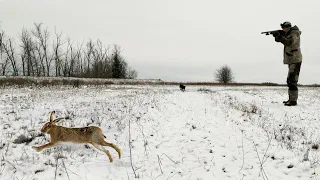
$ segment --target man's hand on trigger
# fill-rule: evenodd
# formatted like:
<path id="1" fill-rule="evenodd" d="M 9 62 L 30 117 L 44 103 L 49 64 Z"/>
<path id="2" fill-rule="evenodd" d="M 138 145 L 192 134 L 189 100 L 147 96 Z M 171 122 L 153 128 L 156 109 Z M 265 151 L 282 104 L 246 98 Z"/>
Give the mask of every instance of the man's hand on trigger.
<path id="1" fill-rule="evenodd" d="M 276 31 L 272 33 L 273 37 L 276 37 L 280 35 L 280 32 Z"/>

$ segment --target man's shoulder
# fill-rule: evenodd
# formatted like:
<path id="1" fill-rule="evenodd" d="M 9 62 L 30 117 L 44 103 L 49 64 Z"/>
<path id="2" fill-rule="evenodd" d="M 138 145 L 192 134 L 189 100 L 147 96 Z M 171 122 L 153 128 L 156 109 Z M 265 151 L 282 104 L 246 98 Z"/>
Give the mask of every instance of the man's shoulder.
<path id="1" fill-rule="evenodd" d="M 290 29 L 290 33 L 288 34 L 293 35 L 300 36 L 301 35 L 301 31 L 297 26 L 294 26 Z"/>

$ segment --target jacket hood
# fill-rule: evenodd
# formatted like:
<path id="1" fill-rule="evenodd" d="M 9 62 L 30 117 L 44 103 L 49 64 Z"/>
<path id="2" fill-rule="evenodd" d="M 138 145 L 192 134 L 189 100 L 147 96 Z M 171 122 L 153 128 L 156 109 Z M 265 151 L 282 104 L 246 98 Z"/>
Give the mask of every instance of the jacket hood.
<path id="1" fill-rule="evenodd" d="M 296 33 L 298 33 L 300 36 L 302 32 L 301 32 L 299 28 L 295 25 L 295 26 L 292 27 L 289 32 Z"/>

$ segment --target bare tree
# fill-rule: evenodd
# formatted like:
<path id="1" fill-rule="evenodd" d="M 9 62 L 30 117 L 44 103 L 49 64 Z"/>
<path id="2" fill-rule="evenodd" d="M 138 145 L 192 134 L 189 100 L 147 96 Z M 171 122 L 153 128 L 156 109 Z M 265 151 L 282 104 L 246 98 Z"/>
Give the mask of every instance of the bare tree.
<path id="1" fill-rule="evenodd" d="M 43 63 L 40 63 L 40 58 L 39 60 L 37 53 L 38 55 L 37 43 L 33 41 L 32 43 L 33 43 L 32 47 L 33 46 L 32 50 L 31 54 L 32 52 L 32 72 L 33 76 L 41 76 L 41 72 L 42 70 L 40 69 L 43 69 L 41 65 Z"/>
<path id="2" fill-rule="evenodd" d="M 138 75 L 138 72 L 132 68 L 130 67 L 128 67 L 126 75 L 127 78 L 132 79 L 136 79 Z"/>
<path id="3" fill-rule="evenodd" d="M 18 76 L 18 70 L 16 60 L 15 54 L 16 54 L 15 50 L 12 44 L 12 40 L 10 37 L 4 45 L 3 44 L 4 51 L 6 55 L 8 61 L 9 60 L 11 63 L 12 71 L 12 75 L 14 76 Z"/>
<path id="4" fill-rule="evenodd" d="M 50 69 L 53 58 L 53 56 L 49 54 L 48 43 L 50 35 L 48 30 L 47 28 L 43 30 L 42 29 L 42 23 L 38 23 L 37 25 L 35 22 L 35 30 L 32 31 L 33 35 L 35 36 L 37 41 L 37 45 L 36 48 L 41 65 L 44 77 L 45 76 L 50 76 Z"/>
<path id="5" fill-rule="evenodd" d="M 57 33 L 55 29 L 55 39 L 53 43 L 53 53 L 54 51 L 53 57 L 55 65 L 55 75 L 57 76 L 61 76 L 61 69 L 62 67 L 61 60 L 62 55 L 61 50 L 61 46 L 66 42 L 62 42 L 62 31 L 61 33 Z"/>
<path id="6" fill-rule="evenodd" d="M 2 29 L 0 32 L 0 47 L 2 47 L 2 43 L 4 38 L 4 31 Z"/>
<path id="7" fill-rule="evenodd" d="M 69 76 L 70 72 L 70 71 L 69 67 L 70 69 L 69 63 L 70 65 L 70 59 L 71 55 L 70 54 L 72 51 L 72 43 L 70 39 L 71 38 L 68 38 L 67 43 L 67 47 L 66 47 L 67 49 L 64 55 L 63 64 L 63 76 L 65 77 Z"/>
<path id="8" fill-rule="evenodd" d="M 76 49 L 73 44 L 73 43 L 70 38 L 68 38 L 67 43 L 67 50 L 65 54 L 64 53 L 63 66 L 63 73 L 64 77 L 77 77 L 79 76 L 80 68 L 80 60 L 83 58 L 81 57 L 82 53 L 81 52 L 82 48 L 81 46 Z"/>
<path id="9" fill-rule="evenodd" d="M 70 51 L 69 50 L 70 54 L 69 59 L 68 76 L 70 77 L 73 76 L 74 72 L 74 67 L 76 63 L 75 58 L 75 51 L 73 47 L 73 41 L 72 43 L 70 37 L 68 40 L 68 43 Z"/>
<path id="10" fill-rule="evenodd" d="M 74 56 L 75 62 L 74 66 L 75 66 L 73 74 L 73 76 L 80 77 L 81 77 L 82 71 L 82 67 L 83 57 L 82 48 L 83 44 L 80 45 L 80 47 L 79 45 L 75 51 L 75 55 Z"/>
<path id="11" fill-rule="evenodd" d="M 108 67 L 106 63 L 108 63 L 108 49 L 103 46 L 101 41 L 99 40 L 97 40 L 95 47 L 94 45 L 93 53 L 93 57 L 92 72 L 94 72 L 94 77 L 102 78 L 106 78 L 108 73 L 107 74 Z"/>
<path id="12" fill-rule="evenodd" d="M 226 65 L 225 65 L 220 68 L 216 70 L 215 77 L 216 81 L 220 82 L 221 83 L 229 83 L 233 81 L 234 79 L 234 77 L 232 71 L 230 67 Z"/>
<path id="13" fill-rule="evenodd" d="M 7 67 L 9 59 L 5 56 L 3 55 L 5 54 L 4 51 L 4 43 L 5 39 L 4 41 L 5 34 L 3 30 L 1 30 L 0 33 L 0 59 L 1 71 L 1 75 L 3 75 L 3 77 L 6 73 Z"/>
<path id="14" fill-rule="evenodd" d="M 35 64 L 37 68 L 37 76 L 45 76 L 46 73 L 45 72 L 44 57 L 41 50 L 41 46 L 37 43 L 34 43 L 34 47 L 33 52 Z"/>
<path id="15" fill-rule="evenodd" d="M 90 67 L 91 62 L 93 58 L 94 44 L 92 40 L 90 38 L 90 40 L 86 45 L 85 55 L 85 59 L 87 64 L 85 65 L 87 66 L 85 72 L 85 77 L 92 77 Z"/>
<path id="16" fill-rule="evenodd" d="M 106 58 L 105 59 L 104 65 L 105 67 L 104 66 L 105 72 L 105 78 L 112 78 L 112 55 L 110 55 L 108 54 Z M 109 53 L 109 46 L 106 50 L 108 53 Z"/>
<path id="17" fill-rule="evenodd" d="M 22 33 L 20 39 L 22 43 L 21 45 L 22 51 L 21 59 L 23 68 L 23 73 L 24 77 L 25 75 L 30 76 L 31 74 L 34 75 L 33 58 L 32 51 L 33 53 L 34 44 L 31 36 L 28 30 L 24 29 L 23 28 Z"/>
<path id="18" fill-rule="evenodd" d="M 52 76 L 79 77 L 108 78 L 137 78 L 137 72 L 129 66 L 121 54 L 120 47 L 115 44 L 113 50 L 110 51 L 109 46 L 105 47 L 99 39 L 95 42 L 90 39 L 87 43 L 79 45 L 74 45 L 74 42 L 70 38 L 65 41 L 62 37 L 62 33 L 57 33 L 56 29 L 51 45 L 50 43 L 50 34 L 47 27 L 44 30 L 42 23 L 35 23 L 33 29 L 29 30 L 23 28 L 23 29 L 20 35 L 19 49 L 17 51 L 12 38 L 6 37 L 4 31 L 0 31 L 0 75 L 8 75 L 10 72 L 12 75 L 35 76 Z"/>
<path id="19" fill-rule="evenodd" d="M 81 50 L 82 50 L 82 46 L 78 46 L 77 48 L 74 48 L 73 43 L 69 42 L 68 43 L 70 46 L 70 54 L 69 71 L 69 77 L 77 77 L 79 76 L 80 68 L 80 62 L 82 58 L 81 55 L 82 55 Z M 67 40 L 70 41 L 70 40 L 71 39 Z"/>

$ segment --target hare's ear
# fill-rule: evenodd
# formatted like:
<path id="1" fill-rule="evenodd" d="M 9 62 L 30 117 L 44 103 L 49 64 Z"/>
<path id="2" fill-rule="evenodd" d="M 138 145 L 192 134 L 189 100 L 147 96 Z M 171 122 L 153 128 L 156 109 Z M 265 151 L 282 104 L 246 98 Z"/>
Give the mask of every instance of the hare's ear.
<path id="1" fill-rule="evenodd" d="M 64 119 L 66 118 L 58 118 L 54 120 L 53 123 L 55 124 Z"/>
<path id="2" fill-rule="evenodd" d="M 53 121 L 55 115 L 55 111 L 52 111 L 50 117 L 50 122 L 54 122 Z"/>

